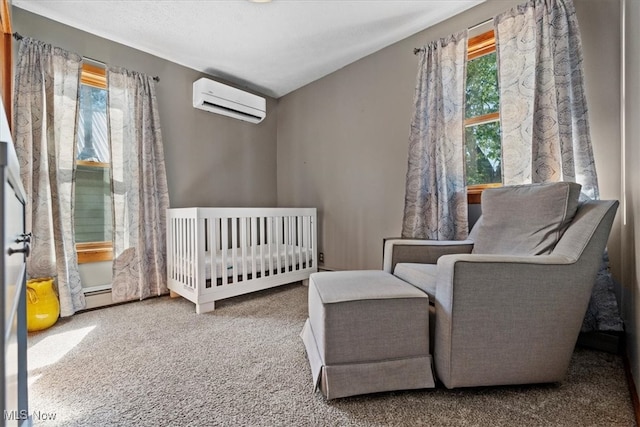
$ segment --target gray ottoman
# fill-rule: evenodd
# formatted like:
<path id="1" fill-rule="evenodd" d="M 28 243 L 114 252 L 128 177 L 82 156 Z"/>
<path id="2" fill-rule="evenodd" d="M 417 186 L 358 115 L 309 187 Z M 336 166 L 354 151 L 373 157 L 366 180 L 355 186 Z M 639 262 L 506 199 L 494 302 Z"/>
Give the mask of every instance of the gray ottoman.
<path id="1" fill-rule="evenodd" d="M 308 303 L 309 315 L 301 335 L 304 342 L 311 367 L 315 387 L 319 387 L 328 399 L 383 391 L 428 388 L 435 387 L 429 344 L 429 300 L 427 294 L 390 274 L 382 271 L 317 272 L 310 276 Z"/>

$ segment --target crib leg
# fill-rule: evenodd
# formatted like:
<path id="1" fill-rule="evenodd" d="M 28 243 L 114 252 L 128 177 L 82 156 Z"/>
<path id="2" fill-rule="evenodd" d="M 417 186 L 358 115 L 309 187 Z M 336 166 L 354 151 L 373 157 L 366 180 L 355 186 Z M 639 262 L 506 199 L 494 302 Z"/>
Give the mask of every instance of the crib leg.
<path id="1" fill-rule="evenodd" d="M 197 314 L 201 314 L 209 312 L 214 311 L 215 307 L 215 300 L 211 302 L 200 304 L 196 304 L 196 312 Z"/>
<path id="2" fill-rule="evenodd" d="M 302 281 L 302 285 L 306 287 L 310 286 L 309 285 L 309 279 L 303 279 Z"/>
<path id="3" fill-rule="evenodd" d="M 171 290 L 170 289 L 169 296 L 170 294 L 170 298 L 177 298 L 181 296 L 177 293 Z"/>

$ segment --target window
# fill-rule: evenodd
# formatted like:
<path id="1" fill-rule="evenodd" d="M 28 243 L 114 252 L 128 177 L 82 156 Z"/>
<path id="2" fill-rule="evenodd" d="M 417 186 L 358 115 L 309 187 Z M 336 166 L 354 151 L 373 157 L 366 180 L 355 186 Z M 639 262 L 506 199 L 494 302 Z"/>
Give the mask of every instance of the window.
<path id="1" fill-rule="evenodd" d="M 79 112 L 78 119 L 75 196 L 75 209 L 74 216 L 76 247 L 79 263 L 112 260 L 112 210 L 109 145 L 107 133 L 107 90 L 105 69 L 99 66 L 85 63 L 82 70 L 79 94 Z"/>
<path id="2" fill-rule="evenodd" d="M 501 174 L 501 151 L 498 78 L 494 31 L 490 30 L 472 38 L 468 41 L 467 62 L 466 100 L 465 123 L 465 143 L 466 169 L 469 203 L 479 203 L 480 194 L 484 188 L 500 185 L 502 179 Z"/>
<path id="3" fill-rule="evenodd" d="M 1 32 L 0 49 L 0 93 L 10 127 L 12 124 L 12 80 L 13 60 L 12 45 L 13 47 L 11 18 L 10 11 L 10 6 L 7 0 L 0 0 L 0 28 Z"/>

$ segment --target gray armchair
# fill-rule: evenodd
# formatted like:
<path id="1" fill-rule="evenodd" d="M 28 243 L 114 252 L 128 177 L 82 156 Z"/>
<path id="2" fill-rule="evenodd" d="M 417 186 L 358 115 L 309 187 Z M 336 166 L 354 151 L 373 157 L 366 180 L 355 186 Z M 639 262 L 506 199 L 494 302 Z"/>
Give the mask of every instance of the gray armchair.
<path id="1" fill-rule="evenodd" d="M 430 336 L 436 376 L 447 388 L 549 382 L 561 381 L 566 374 L 617 208 L 618 201 L 594 201 L 578 202 L 580 186 L 571 182 L 507 187 L 484 190 L 482 203 L 483 214 L 470 233 L 469 240 L 452 242 L 394 239 L 385 241 L 383 269 L 427 293 L 430 301 Z"/>

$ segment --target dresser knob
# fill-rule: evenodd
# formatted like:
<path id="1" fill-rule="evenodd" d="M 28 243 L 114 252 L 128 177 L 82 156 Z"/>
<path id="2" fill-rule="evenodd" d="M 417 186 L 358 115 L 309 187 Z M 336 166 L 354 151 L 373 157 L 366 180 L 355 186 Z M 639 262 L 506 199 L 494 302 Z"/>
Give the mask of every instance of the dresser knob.
<path id="1" fill-rule="evenodd" d="M 27 257 L 28 257 L 30 253 L 30 245 L 29 243 L 25 243 L 23 247 L 18 249 L 10 248 L 7 250 L 9 256 L 10 256 L 17 253 L 24 253 L 26 258 Z"/>
<path id="2" fill-rule="evenodd" d="M 23 233 L 14 241 L 17 243 L 29 243 L 31 242 L 32 234 L 33 233 Z"/>

